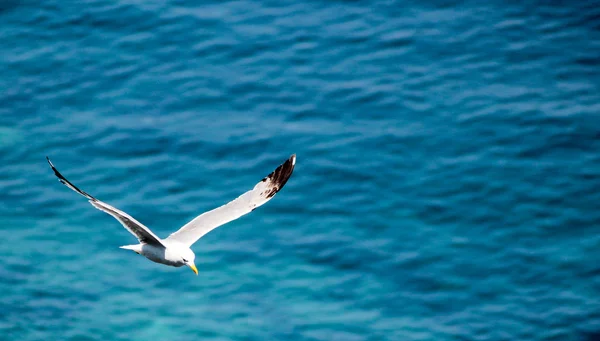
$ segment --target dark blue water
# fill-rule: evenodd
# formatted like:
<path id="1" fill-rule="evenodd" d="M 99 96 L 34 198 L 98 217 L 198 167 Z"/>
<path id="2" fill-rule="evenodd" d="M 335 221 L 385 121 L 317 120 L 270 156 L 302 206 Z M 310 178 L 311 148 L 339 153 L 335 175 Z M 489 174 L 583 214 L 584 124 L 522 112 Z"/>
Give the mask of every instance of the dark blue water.
<path id="1" fill-rule="evenodd" d="M 190 3 L 179 1 L 48 1 L 3 1 L 0 16 L 0 340 L 576 340 L 600 340 L 600 3 L 593 1 L 554 3 L 539 1 L 374 1 L 245 1 Z M 116 221 L 58 183 L 43 158 L 48 154 L 63 173 L 83 189 L 131 214 L 164 237 L 197 215 L 229 201 L 250 188 L 294 152 L 298 155 L 296 171 L 284 189 L 264 207 L 205 236 L 193 247 L 200 274 L 153 263 L 117 246 L 136 242 Z"/>

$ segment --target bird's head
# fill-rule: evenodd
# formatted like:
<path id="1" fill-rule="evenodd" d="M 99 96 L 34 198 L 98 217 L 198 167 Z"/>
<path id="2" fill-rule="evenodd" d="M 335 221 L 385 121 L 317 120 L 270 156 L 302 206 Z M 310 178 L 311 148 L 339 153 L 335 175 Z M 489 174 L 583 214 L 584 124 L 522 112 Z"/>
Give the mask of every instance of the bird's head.
<path id="1" fill-rule="evenodd" d="M 181 255 L 182 262 L 187 266 L 190 267 L 195 274 L 198 275 L 198 271 L 196 267 L 194 262 L 195 258 L 195 254 L 189 249 L 185 250 L 182 250 Z"/>

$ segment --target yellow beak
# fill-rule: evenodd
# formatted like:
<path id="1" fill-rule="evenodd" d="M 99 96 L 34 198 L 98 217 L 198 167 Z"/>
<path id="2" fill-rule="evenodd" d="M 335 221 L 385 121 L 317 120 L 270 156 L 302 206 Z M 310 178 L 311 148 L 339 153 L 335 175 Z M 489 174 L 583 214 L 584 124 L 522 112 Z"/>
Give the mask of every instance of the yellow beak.
<path id="1" fill-rule="evenodd" d="M 198 271 L 195 265 L 194 264 L 190 264 L 189 266 L 193 271 L 196 275 L 198 275 Z"/>

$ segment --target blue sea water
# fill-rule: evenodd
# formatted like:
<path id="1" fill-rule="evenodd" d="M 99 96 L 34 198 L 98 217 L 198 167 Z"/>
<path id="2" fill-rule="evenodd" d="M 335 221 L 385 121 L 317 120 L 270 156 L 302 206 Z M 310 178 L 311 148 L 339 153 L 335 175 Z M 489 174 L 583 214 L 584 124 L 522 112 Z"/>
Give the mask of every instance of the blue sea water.
<path id="1" fill-rule="evenodd" d="M 214 1 L 206 2 L 117 0 L 51 1 L 3 1 L 0 10 L 0 340 L 572 340 L 600 340 L 600 5 L 598 1 L 553 2 L 539 1 Z M 56 181 L 44 158 L 47 154 L 74 184 L 137 218 L 164 237 L 197 215 L 225 203 L 250 188 L 294 152 L 298 155 L 296 170 L 287 185 L 269 204 L 208 234 L 193 246 L 200 273 L 158 265 L 117 246 L 134 243 L 135 239 L 114 220 Z"/>

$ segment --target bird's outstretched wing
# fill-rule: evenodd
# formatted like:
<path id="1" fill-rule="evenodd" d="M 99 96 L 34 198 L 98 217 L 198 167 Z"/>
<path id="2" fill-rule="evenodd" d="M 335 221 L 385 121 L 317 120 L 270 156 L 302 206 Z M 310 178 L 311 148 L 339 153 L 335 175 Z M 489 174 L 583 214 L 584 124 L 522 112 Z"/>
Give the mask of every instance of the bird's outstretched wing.
<path id="1" fill-rule="evenodd" d="M 296 160 L 296 155 L 294 154 L 274 171 L 263 179 L 251 190 L 243 194 L 234 200 L 220 207 L 204 213 L 197 217 L 169 236 L 166 240 L 173 240 L 184 244 L 190 246 L 203 236 L 212 230 L 222 225 L 238 218 L 250 212 L 269 201 L 286 183 L 293 171 Z"/>
<path id="2" fill-rule="evenodd" d="M 46 157 L 48 162 L 54 173 L 58 177 L 59 181 L 74 191 L 86 197 L 93 206 L 109 214 L 115 218 L 131 233 L 142 243 L 164 246 L 161 240 L 148 228 L 126 213 L 118 209 L 95 198 L 89 194 L 81 190 L 69 181 L 57 170 L 48 157 Z"/>

